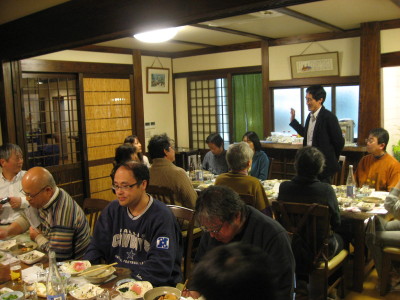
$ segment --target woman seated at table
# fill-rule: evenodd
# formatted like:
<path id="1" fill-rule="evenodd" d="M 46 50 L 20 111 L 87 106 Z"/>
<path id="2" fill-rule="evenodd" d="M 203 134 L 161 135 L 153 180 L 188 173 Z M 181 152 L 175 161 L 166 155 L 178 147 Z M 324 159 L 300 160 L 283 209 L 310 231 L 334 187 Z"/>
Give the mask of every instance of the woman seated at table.
<path id="1" fill-rule="evenodd" d="M 115 166 L 122 163 L 133 160 L 134 161 L 140 162 L 136 148 L 129 143 L 125 143 L 116 148 L 115 152 L 114 165 Z"/>
<path id="2" fill-rule="evenodd" d="M 230 145 L 227 151 L 226 158 L 230 170 L 228 173 L 224 173 L 218 176 L 215 181 L 215 185 L 222 185 L 230 187 L 239 194 L 246 194 L 255 196 L 256 201 L 254 207 L 267 214 L 271 214 L 268 208 L 269 204 L 268 199 L 264 189 L 260 181 L 253 177 L 248 175 L 248 170 L 251 165 L 253 154 L 253 152 L 247 143 L 243 142 Z"/>
<path id="3" fill-rule="evenodd" d="M 330 224 L 333 231 L 328 243 L 329 254 L 329 258 L 331 258 L 340 252 L 343 248 L 343 240 L 341 236 L 334 232 L 341 225 L 340 213 L 336 195 L 331 185 L 327 183 L 320 182 L 317 177 L 322 172 L 325 162 L 324 156 L 316 147 L 305 147 L 298 150 L 295 157 L 294 166 L 297 174 L 291 181 L 285 181 L 280 184 L 279 191 L 278 201 L 301 203 L 307 203 L 309 204 L 316 203 L 328 206 L 330 213 Z"/>
<path id="4" fill-rule="evenodd" d="M 137 154 L 139 161 L 139 162 L 144 163 L 149 169 L 151 165 L 150 166 L 149 160 L 147 156 L 143 155 L 142 148 L 142 146 L 136 135 L 131 135 L 127 137 L 126 137 L 124 141 L 124 143 L 128 143 L 132 145 L 132 146 L 136 148 Z"/>
<path id="5" fill-rule="evenodd" d="M 264 180 L 268 179 L 268 175 L 270 162 L 268 157 L 266 153 L 262 149 L 259 137 L 254 131 L 248 131 L 242 136 L 242 141 L 247 142 L 250 147 L 254 153 L 251 167 L 250 171 L 250 175 L 259 179 Z"/>

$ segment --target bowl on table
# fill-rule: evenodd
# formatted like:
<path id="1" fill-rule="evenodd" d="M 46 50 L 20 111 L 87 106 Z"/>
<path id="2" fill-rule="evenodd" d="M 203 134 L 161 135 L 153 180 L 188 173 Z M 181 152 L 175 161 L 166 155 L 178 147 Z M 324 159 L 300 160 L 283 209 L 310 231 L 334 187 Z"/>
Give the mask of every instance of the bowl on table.
<path id="1" fill-rule="evenodd" d="M 179 300 L 181 296 L 181 292 L 179 289 L 172 287 L 165 286 L 163 287 L 157 287 L 152 289 L 148 291 L 144 294 L 144 300 Z"/>
<path id="2" fill-rule="evenodd" d="M 31 241 L 26 241 L 28 242 L 24 242 L 18 243 L 10 248 L 9 251 L 14 255 L 19 255 L 27 253 L 32 251 L 36 249 L 38 245 L 35 242 Z"/>
<path id="3" fill-rule="evenodd" d="M 12 292 L 6 293 L 0 296 L 0 299 L 3 300 L 20 300 L 24 299 L 24 293 L 20 291 L 14 291 Z"/>
<path id="4" fill-rule="evenodd" d="M 82 276 L 91 283 L 95 283 L 96 284 L 104 282 L 110 279 L 113 275 L 116 270 L 113 266 L 110 266 L 106 268 L 100 268 L 105 266 L 107 265 L 95 265 L 86 269 L 85 272 L 87 274 L 83 274 Z M 93 272 L 88 272 L 91 271 Z"/>
<path id="5" fill-rule="evenodd" d="M 45 254 L 36 250 L 35 250 L 19 255 L 16 257 L 26 264 L 33 264 L 41 260 L 45 255 Z"/>

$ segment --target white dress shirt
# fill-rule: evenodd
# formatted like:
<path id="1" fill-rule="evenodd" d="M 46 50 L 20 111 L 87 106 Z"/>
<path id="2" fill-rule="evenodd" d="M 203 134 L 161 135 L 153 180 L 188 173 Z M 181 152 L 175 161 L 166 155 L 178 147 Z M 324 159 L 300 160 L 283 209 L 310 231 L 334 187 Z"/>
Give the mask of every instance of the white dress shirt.
<path id="1" fill-rule="evenodd" d="M 307 146 L 312 146 L 312 142 L 314 129 L 315 128 L 316 120 L 322 106 L 314 113 L 310 112 L 310 119 L 307 134 Z"/>
<path id="2" fill-rule="evenodd" d="M 29 204 L 25 196 L 21 193 L 22 185 L 22 178 L 26 171 L 21 171 L 10 181 L 5 178 L 1 172 L 0 181 L 0 198 L 9 197 L 21 197 L 21 207 L 18 209 L 13 209 L 9 203 L 4 204 L 0 210 L 0 224 L 9 224 L 16 220 L 20 215 L 23 210 L 29 206 Z"/>

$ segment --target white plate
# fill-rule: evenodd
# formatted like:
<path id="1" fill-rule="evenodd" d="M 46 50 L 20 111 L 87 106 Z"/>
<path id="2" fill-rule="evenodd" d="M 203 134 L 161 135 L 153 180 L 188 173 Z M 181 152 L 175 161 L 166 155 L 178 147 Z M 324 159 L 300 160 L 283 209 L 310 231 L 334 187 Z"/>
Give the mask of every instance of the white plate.
<path id="1" fill-rule="evenodd" d="M 62 272 L 70 274 L 74 276 L 74 275 L 78 275 L 91 266 L 91 263 L 87 260 L 81 260 L 79 261 L 71 261 L 63 263 L 60 267 L 60 268 Z"/>
<path id="2" fill-rule="evenodd" d="M 116 289 L 123 297 L 124 298 L 131 299 L 135 299 L 142 298 L 147 291 L 152 289 L 153 287 L 151 283 L 147 281 L 131 281 L 122 284 L 117 287 Z M 139 286 L 139 288 L 133 288 L 133 286 Z M 139 290 L 141 291 L 137 293 L 134 291 L 139 291 Z"/>
<path id="3" fill-rule="evenodd" d="M 16 244 L 16 240 L 14 239 L 15 240 L 10 240 L 0 241 L 0 250 L 7 251 L 9 251 L 11 247 L 15 246 Z"/>
<path id="4" fill-rule="evenodd" d="M 5 287 L 4 287 L 0 289 L 0 295 L 7 294 L 5 293 L 13 292 L 13 290 L 9 288 Z"/>
<path id="5" fill-rule="evenodd" d="M 22 254 L 17 256 L 21 261 L 27 264 L 33 264 L 39 261 L 43 258 L 45 254 L 36 250 L 34 250 L 28 253 L 24 254 Z"/>
<path id="6" fill-rule="evenodd" d="M 70 295 L 75 298 L 78 299 L 82 300 L 89 299 L 96 297 L 97 295 L 102 293 L 105 290 L 95 285 L 88 283 L 70 292 Z"/>

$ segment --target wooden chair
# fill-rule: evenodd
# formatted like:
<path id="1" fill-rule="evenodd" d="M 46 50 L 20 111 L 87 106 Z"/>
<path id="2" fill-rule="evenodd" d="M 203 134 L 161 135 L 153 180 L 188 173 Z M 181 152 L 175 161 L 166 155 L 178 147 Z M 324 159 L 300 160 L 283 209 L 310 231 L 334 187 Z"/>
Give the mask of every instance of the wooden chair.
<path id="1" fill-rule="evenodd" d="M 152 196 L 153 196 L 153 198 L 157 199 L 168 205 L 175 205 L 174 197 L 174 193 L 171 189 L 166 187 L 153 185 L 149 185 L 146 189 L 146 192 Z"/>
<path id="2" fill-rule="evenodd" d="M 243 201 L 248 205 L 255 207 L 256 197 L 255 199 L 254 195 L 246 194 L 239 194 L 240 197 L 242 201 Z"/>
<path id="3" fill-rule="evenodd" d="M 274 158 L 270 157 L 269 158 L 269 166 L 268 175 L 267 179 L 273 179 L 272 176 L 272 171 L 273 167 L 272 169 Z"/>
<path id="4" fill-rule="evenodd" d="M 345 183 L 346 162 L 346 156 L 340 155 L 338 160 L 340 167 L 339 171 L 334 175 L 332 182 L 332 184 L 337 185 L 344 185 Z"/>
<path id="5" fill-rule="evenodd" d="M 110 201 L 102 199 L 92 198 L 85 198 L 83 204 L 83 210 L 86 215 L 87 216 L 90 228 L 90 233 L 92 236 L 95 226 L 96 222 L 100 215 L 102 210 L 110 203 Z"/>
<path id="6" fill-rule="evenodd" d="M 343 250 L 329 261 L 328 256 L 328 240 L 330 231 L 329 220 L 329 207 L 316 204 L 309 204 L 291 203 L 279 201 L 273 201 L 272 205 L 275 216 L 278 222 L 291 234 L 297 234 L 301 236 L 308 246 L 314 255 L 312 272 L 308 274 L 297 274 L 300 275 L 315 275 L 323 277 L 324 285 L 324 295 L 323 299 L 326 299 L 328 294 L 336 287 L 340 284 L 341 289 L 339 294 L 342 298 L 344 295 L 344 289 L 343 270 L 347 261 L 348 251 Z M 329 287 L 328 280 L 334 274 L 339 275 L 335 281 Z M 319 232 L 323 232 L 322 241 L 317 239 L 317 227 Z"/>
<path id="7" fill-rule="evenodd" d="M 382 264 L 382 268 L 380 286 L 380 295 L 384 297 L 389 290 L 390 288 L 390 274 L 392 263 L 392 261 L 396 261 L 399 262 L 400 260 L 400 248 L 392 247 L 385 247 L 383 250 Z"/>
<path id="8" fill-rule="evenodd" d="M 173 205 L 167 205 L 171 210 L 177 219 L 182 231 L 182 235 L 184 240 L 184 252 L 183 259 L 184 257 L 183 266 L 183 276 L 184 282 L 190 276 L 192 263 L 192 254 L 194 235 L 194 210 L 187 208 L 179 206 Z"/>

